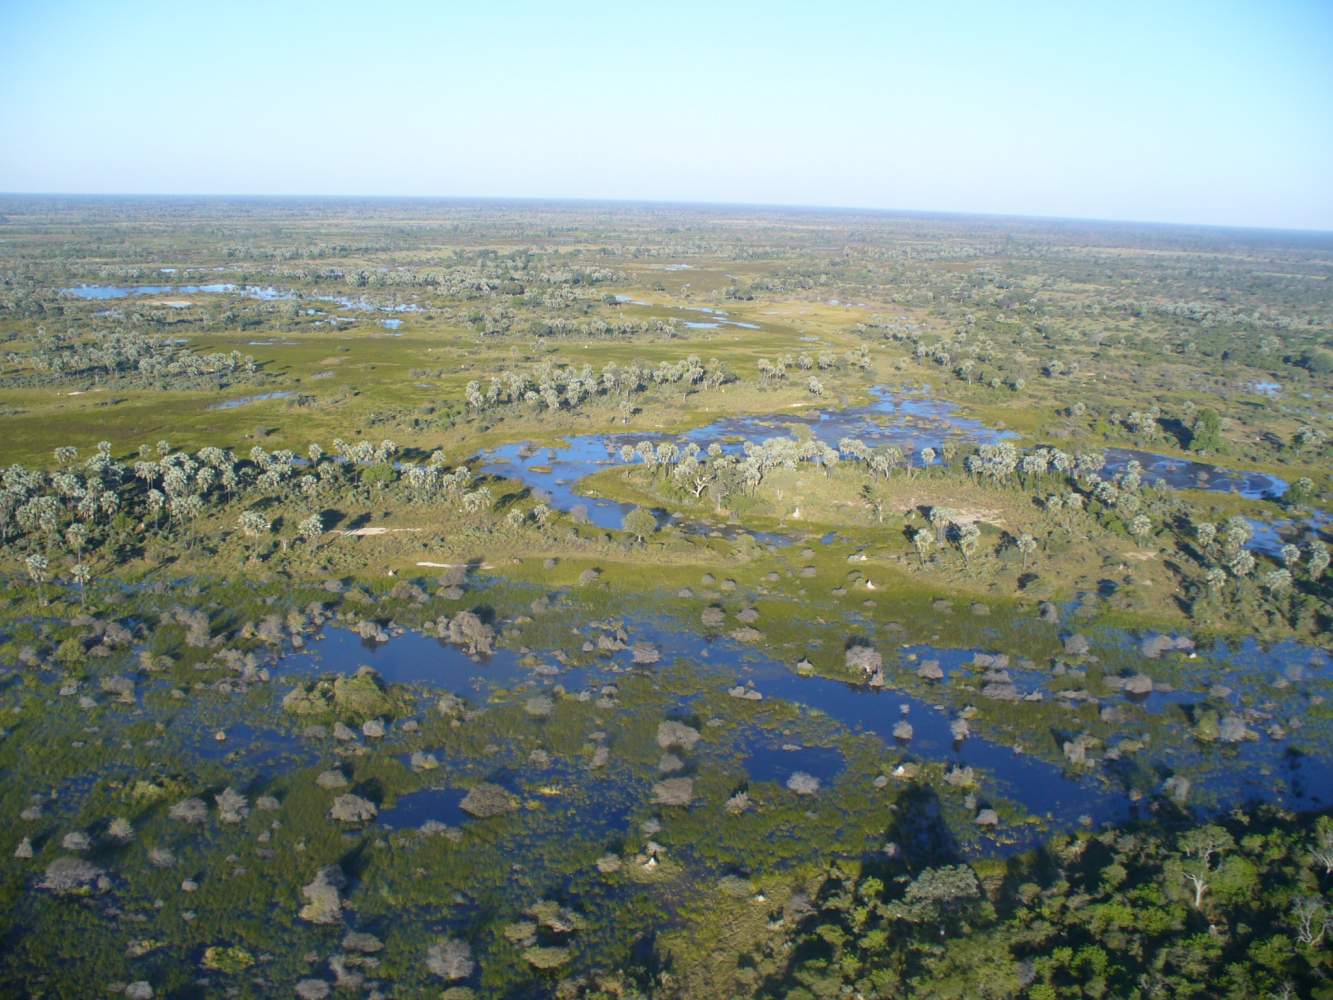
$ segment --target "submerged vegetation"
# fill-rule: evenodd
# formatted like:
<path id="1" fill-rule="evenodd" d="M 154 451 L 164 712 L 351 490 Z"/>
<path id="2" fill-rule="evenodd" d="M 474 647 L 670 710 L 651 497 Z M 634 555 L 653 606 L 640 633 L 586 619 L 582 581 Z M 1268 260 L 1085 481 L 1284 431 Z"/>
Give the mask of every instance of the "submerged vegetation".
<path id="1" fill-rule="evenodd" d="M 1333 249 L 1322 236 L 885 215 L 588 205 L 59 200 L 5 198 L 0 256 L 0 394 L 8 433 L 0 441 L 0 812 L 8 832 L 0 858 L 0 991 L 26 996 L 865 997 L 1309 997 L 1330 995 L 1333 869 L 1329 536 Z"/>

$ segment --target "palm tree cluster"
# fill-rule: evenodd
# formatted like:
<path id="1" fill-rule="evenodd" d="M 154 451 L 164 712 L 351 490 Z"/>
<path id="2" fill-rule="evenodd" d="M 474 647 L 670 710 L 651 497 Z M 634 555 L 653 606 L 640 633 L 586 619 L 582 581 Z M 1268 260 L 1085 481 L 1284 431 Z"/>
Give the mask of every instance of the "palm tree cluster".
<path id="1" fill-rule="evenodd" d="M 6 364 L 15 371 L 5 379 L 5 384 L 12 385 L 79 379 L 100 382 L 115 378 L 150 383 L 161 383 L 167 380 L 197 384 L 201 379 L 220 385 L 241 378 L 253 377 L 259 370 L 254 357 L 236 352 L 197 353 L 186 349 L 182 340 L 148 335 L 130 331 L 96 332 L 90 338 L 79 338 L 66 334 L 39 334 L 33 350 L 23 353 L 11 352 L 6 355 Z"/>
<path id="2" fill-rule="evenodd" d="M 767 388 L 785 381 L 793 370 L 807 376 L 807 387 L 813 395 L 819 396 L 823 394 L 823 387 L 815 376 L 808 374 L 817 369 L 824 372 L 836 370 L 844 365 L 855 368 L 868 369 L 872 362 L 867 349 L 863 346 L 846 352 L 841 358 L 833 352 L 821 352 L 816 355 L 804 353 L 798 355 L 786 354 L 773 361 L 762 357 L 757 363 L 761 387 Z"/>
<path id="3" fill-rule="evenodd" d="M 401 484 L 412 502 L 450 505 L 473 515 L 492 506 L 489 487 L 473 488 L 471 471 L 463 464 L 451 470 L 438 450 L 423 464 L 393 462 L 399 446 L 389 440 L 348 442 L 335 438 L 331 454 L 313 443 L 303 458 L 288 450 L 269 451 L 255 445 L 244 459 L 225 449 L 209 445 L 193 453 L 174 449 L 166 440 L 141 447 L 131 461 L 116 461 L 110 442 L 101 442 L 92 456 L 80 461 L 77 449 L 66 445 L 54 450 L 55 468 L 49 471 L 11 465 L 0 474 L 0 542 L 20 546 L 26 572 L 44 600 L 44 586 L 61 560 L 68 564 L 68 577 L 83 588 L 93 575 L 93 559 L 100 554 L 114 560 L 117 544 L 133 532 L 160 535 L 192 547 L 199 520 L 234 504 L 244 506 L 232 521 L 256 557 L 279 521 L 266 512 L 294 503 L 306 512 L 295 525 L 295 537 L 313 545 L 325 531 L 324 517 L 316 508 L 317 497 L 335 498 Z"/>
<path id="4" fill-rule="evenodd" d="M 525 404 L 548 410 L 574 409 L 590 398 L 598 397 L 626 399 L 657 386 L 682 386 L 686 393 L 702 388 L 715 389 L 734 381 L 735 377 L 718 358 L 711 359 L 706 363 L 694 354 L 675 362 L 665 361 L 654 367 L 636 360 L 622 366 L 610 361 L 599 374 L 586 364 L 577 369 L 572 366 L 548 362 L 541 365 L 531 374 L 506 371 L 492 377 L 486 391 L 476 379 L 468 383 L 465 393 L 468 407 L 480 413 L 506 406 Z"/>

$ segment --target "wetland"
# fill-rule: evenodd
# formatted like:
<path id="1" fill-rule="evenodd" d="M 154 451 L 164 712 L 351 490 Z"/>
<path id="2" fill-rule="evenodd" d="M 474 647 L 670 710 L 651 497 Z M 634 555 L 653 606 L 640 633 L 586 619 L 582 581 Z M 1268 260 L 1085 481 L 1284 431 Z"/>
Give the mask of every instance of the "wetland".
<path id="1" fill-rule="evenodd" d="M 8 432 L 0 441 L 0 894 L 0 993 L 29 996 L 872 997 L 1324 996 L 1331 970 L 1326 934 L 1333 861 L 1329 544 L 1331 244 L 1241 232 L 859 213 L 412 201 L 148 203 L 4 196 L 0 266 L 1 399 Z"/>

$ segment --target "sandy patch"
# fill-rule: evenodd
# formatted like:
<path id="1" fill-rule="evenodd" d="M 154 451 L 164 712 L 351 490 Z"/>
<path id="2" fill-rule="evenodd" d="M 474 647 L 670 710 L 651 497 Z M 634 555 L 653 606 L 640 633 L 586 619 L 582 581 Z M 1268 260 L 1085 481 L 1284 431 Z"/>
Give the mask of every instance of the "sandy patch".
<path id="1" fill-rule="evenodd" d="M 984 509 L 974 509 L 951 507 L 953 514 L 950 520 L 957 524 L 986 523 L 998 527 L 1004 527 L 1004 521 L 999 511 Z M 932 506 L 951 506 L 942 502 L 937 504 L 928 502 L 924 503 L 918 498 L 913 497 L 898 501 L 895 506 L 899 514 L 905 514 L 924 505 L 928 508 Z"/>

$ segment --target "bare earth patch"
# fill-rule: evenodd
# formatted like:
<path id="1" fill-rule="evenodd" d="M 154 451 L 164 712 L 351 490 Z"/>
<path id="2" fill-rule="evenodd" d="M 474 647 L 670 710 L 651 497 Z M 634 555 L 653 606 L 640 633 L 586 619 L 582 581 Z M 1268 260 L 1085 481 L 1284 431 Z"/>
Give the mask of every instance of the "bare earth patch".
<path id="1" fill-rule="evenodd" d="M 979 508 L 972 509 L 951 507 L 952 513 L 950 520 L 958 524 L 979 523 L 986 523 L 998 527 L 1004 527 L 1004 519 L 998 510 Z M 909 497 L 898 501 L 895 506 L 899 513 L 905 514 L 923 505 L 923 501 L 916 497 Z M 925 506 L 933 506 L 933 503 L 924 503 Z"/>

